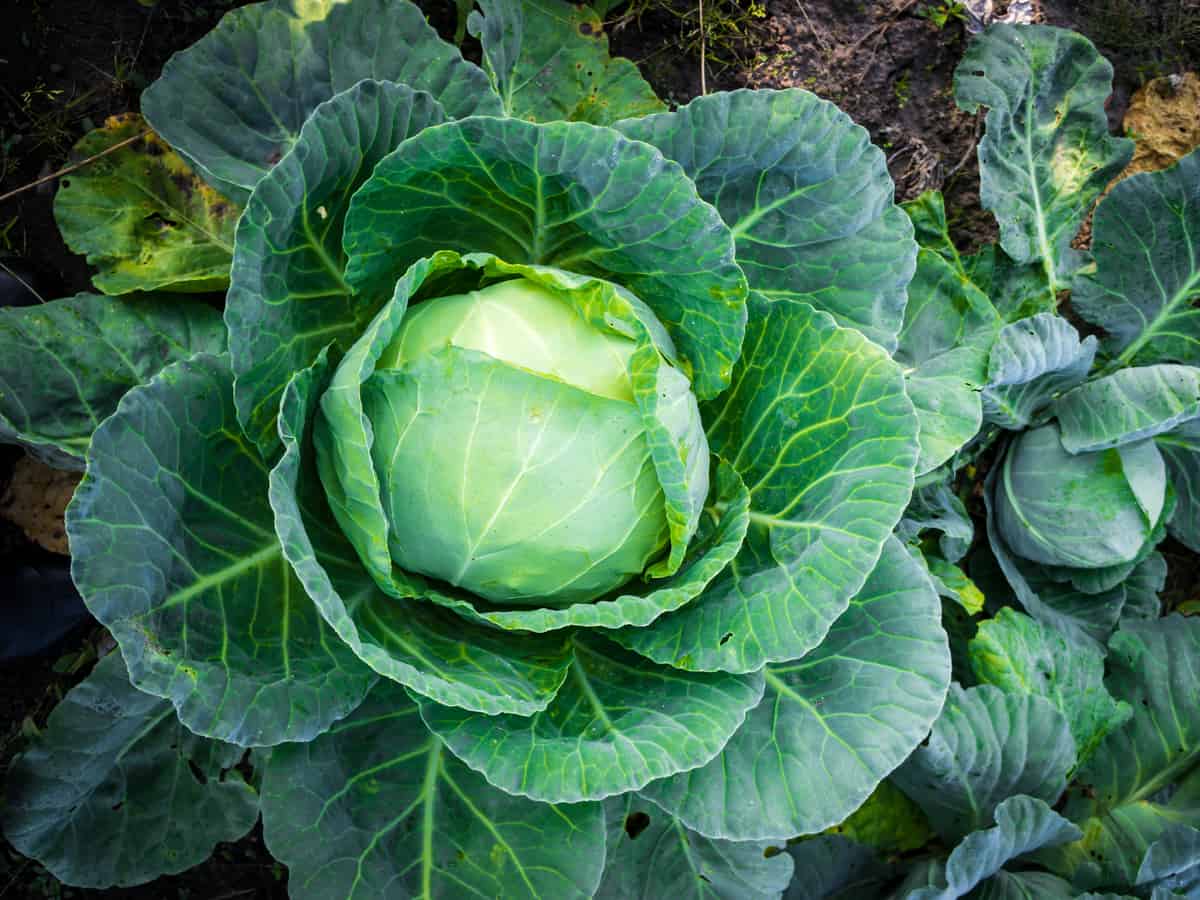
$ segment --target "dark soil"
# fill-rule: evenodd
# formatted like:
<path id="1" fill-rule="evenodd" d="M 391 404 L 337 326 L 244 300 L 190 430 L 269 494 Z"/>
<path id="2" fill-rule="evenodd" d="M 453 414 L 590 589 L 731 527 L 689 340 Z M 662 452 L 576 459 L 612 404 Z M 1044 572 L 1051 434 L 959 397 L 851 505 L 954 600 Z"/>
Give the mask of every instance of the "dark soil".
<path id="1" fill-rule="evenodd" d="M 995 236 L 995 224 L 979 206 L 975 144 L 980 124 L 953 104 L 952 73 L 968 39 L 963 22 L 953 17 L 941 27 L 927 14 L 937 0 L 769 0 L 764 6 L 730 0 L 708 0 L 709 16 L 725 17 L 705 49 L 704 84 L 708 91 L 740 87 L 803 87 L 833 101 L 870 132 L 873 141 L 885 150 L 901 201 L 929 189 L 941 189 L 964 250 Z M 108 115 L 137 109 L 137 97 L 172 53 L 191 44 L 241 0 L 163 0 L 148 8 L 133 0 L 7 0 L 0 36 L 0 195 L 52 172 L 67 162 L 71 145 Z M 1116 65 L 1116 88 L 1109 112 L 1116 127 L 1130 95 L 1146 78 L 1200 65 L 1200 17 L 1189 0 L 1043 0 L 1045 21 L 1087 33 Z M 242 841 L 219 847 L 211 860 L 183 874 L 139 888 L 99 892 L 67 888 L 0 840 L 0 900 L 31 897 L 194 898 L 285 897 L 286 872 L 268 856 L 258 828 Z M 633 58 L 664 100 L 681 104 L 702 92 L 696 11 L 686 0 L 639 0 L 609 15 L 613 53 Z M 0 670 L 0 781 L 9 761 L 62 695 L 83 676 L 107 639 L 102 628 L 85 626 L 49 655 Z M 47 299 L 89 289 L 88 266 L 64 246 L 52 219 L 53 181 L 0 204 L 0 261 L 17 256 L 37 271 L 34 287 Z M 1200 558 L 1169 541 L 1162 547 L 1172 568 L 1166 597 L 1172 604 L 1199 599 Z M 28 563 L 42 553 L 12 527 L 0 521 L 0 570 Z M 420 0 L 443 35 L 452 36 L 456 17 L 450 0 Z M 0 492 L 18 453 L 0 447 Z"/>

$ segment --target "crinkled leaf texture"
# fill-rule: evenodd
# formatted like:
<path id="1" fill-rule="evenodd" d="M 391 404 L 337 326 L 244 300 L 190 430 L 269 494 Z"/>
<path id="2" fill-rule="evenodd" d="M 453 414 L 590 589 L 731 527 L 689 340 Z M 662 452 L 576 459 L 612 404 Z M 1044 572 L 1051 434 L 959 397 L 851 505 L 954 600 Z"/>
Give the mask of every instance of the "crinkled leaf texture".
<path id="1" fill-rule="evenodd" d="M 694 771 L 651 783 L 642 793 L 701 834 L 732 840 L 771 839 L 821 831 L 844 820 L 919 743 L 940 711 L 949 681 L 949 655 L 937 597 L 924 571 L 896 539 L 889 540 L 871 577 L 819 646 L 800 660 L 766 667 L 766 693 L 737 732 L 714 761 Z"/>
<path id="2" fill-rule="evenodd" d="M 279 441 L 275 426 L 282 390 L 293 373 L 310 365 L 319 351 L 331 342 L 344 353 L 375 314 L 384 298 L 354 297 L 344 278 L 345 258 L 342 249 L 342 231 L 351 196 L 370 175 L 378 161 L 408 137 L 447 118 L 443 108 L 430 94 L 390 82 L 364 80 L 318 105 L 304 123 L 292 147 L 254 188 L 238 228 L 225 315 L 229 336 L 239 422 L 268 457 L 278 449 Z"/>
<path id="3" fill-rule="evenodd" d="M 604 868 L 605 818 L 601 803 L 555 805 L 539 803 L 499 791 L 461 763 L 423 725 L 416 706 L 399 685 L 383 679 L 355 713 L 309 743 L 283 745 L 272 752 L 263 785 L 264 838 L 272 854 L 289 868 L 289 894 L 299 900 L 325 900 L 330 897 L 378 898 L 479 896 L 549 900 L 587 898 L 594 894 Z"/>
<path id="4" fill-rule="evenodd" d="M 500 114 L 502 107 L 483 70 L 464 60 L 456 48 L 440 40 L 418 7 L 407 0 L 270 0 L 229 11 L 206 37 L 169 59 L 161 76 L 142 94 L 142 111 L 153 127 L 220 192 L 242 204 L 258 181 L 291 149 L 308 117 L 318 105 L 366 78 L 395 82 L 431 93 L 451 117 Z"/>
<path id="5" fill-rule="evenodd" d="M 1075 764 L 1076 752 L 1068 721 L 1050 701 L 1035 695 L 1008 694 L 988 684 L 965 689 L 953 684 L 946 704 L 928 739 L 892 776 L 892 780 L 924 810 L 938 834 L 952 843 L 993 823 L 996 809 L 1003 801 L 1020 793 L 1053 805 L 1065 788 L 1067 775 Z"/>
<path id="6" fill-rule="evenodd" d="M 767 300 L 800 300 L 831 314 L 838 323 L 855 329 L 890 351 L 895 349 L 904 314 L 906 289 L 914 270 L 916 248 L 909 219 L 893 202 L 894 190 L 882 151 L 872 145 L 866 132 L 833 104 L 801 89 L 721 92 L 698 98 L 677 111 L 627 120 L 618 126 L 626 135 L 654 145 L 682 166 L 703 198 L 714 205 L 735 237 L 737 259 L 754 291 Z"/>
<path id="7" fill-rule="evenodd" d="M 910 497 L 917 454 L 917 423 L 898 366 L 876 345 L 806 304 L 791 300 L 767 301 L 754 297 L 746 343 L 729 392 L 701 408 L 711 451 L 730 461 L 750 490 L 750 521 L 746 539 L 735 561 L 709 584 L 697 600 L 645 627 L 618 631 L 615 639 L 649 658 L 681 668 L 741 672 L 757 671 L 766 663 L 799 659 L 817 646 L 866 579 Z"/>
<path id="8" fill-rule="evenodd" d="M 1092 249 L 1096 259 L 1095 271 L 1081 274 L 1073 283 L 1072 306 L 1083 319 L 1108 331 L 1105 347 L 1119 366 L 1131 363 L 1174 362 L 1200 365 L 1200 204 L 1200 151 L 1194 151 L 1166 171 L 1138 174 L 1120 182 L 1097 208 L 1093 223 Z"/>
<path id="9" fill-rule="evenodd" d="M 1083 828 L 1083 839 L 1039 855 L 1045 865 L 1082 887 L 1133 887 L 1147 850 L 1175 825 L 1200 826 L 1200 619 L 1177 616 L 1124 623 L 1111 640 L 1106 683 L 1111 695 L 1133 707 L 1133 717 L 1122 729 L 1111 733 L 1077 775 L 1062 812 Z"/>
<path id="10" fill-rule="evenodd" d="M 1166 464 L 1177 499 L 1176 511 L 1167 526 L 1171 534 L 1195 552 L 1200 552 L 1200 421 L 1192 421 L 1157 438 L 1156 442 Z"/>
<path id="11" fill-rule="evenodd" d="M 979 146 L 982 204 L 994 213 L 1000 225 L 1002 247 L 1017 263 L 1039 263 L 1051 293 L 1067 286 L 1080 261 L 1070 245 L 1094 200 L 1128 163 L 1134 146 L 1130 139 L 1110 137 L 1104 104 L 1112 89 L 1112 67 L 1083 35 L 1055 27 L 994 24 L 973 40 L 955 73 L 955 97 L 960 107 L 969 112 L 988 106 L 985 135 Z"/>
<path id="12" fill-rule="evenodd" d="M 774 900 L 787 888 L 793 872 L 792 857 L 765 842 L 734 842 L 704 837 L 634 793 L 608 799 L 604 805 L 608 827 L 607 856 L 604 876 L 596 895 L 597 900 L 627 900 L 632 897 L 668 897 L 683 900 Z"/>
<path id="13" fill-rule="evenodd" d="M 582 121 L 606 126 L 626 117 L 659 112 L 665 107 L 630 59 L 610 57 L 602 17 L 587 4 L 566 5 L 556 0 L 480 0 L 481 12 L 472 12 L 467 23 L 471 34 L 479 38 L 483 47 L 484 65 L 508 115 L 532 121 Z"/>
<path id="14" fill-rule="evenodd" d="M 218 314 L 211 308 L 157 295 L 120 299 L 83 293 L 37 306 L 0 309 L 0 442 L 18 444 L 53 467 L 82 470 L 92 434 L 101 421 L 115 411 L 122 396 L 171 363 L 198 352 L 221 353 L 227 340 Z"/>
<path id="15" fill-rule="evenodd" d="M 71 690 L 50 715 L 46 729 L 30 749 L 15 757 L 8 771 L 6 800 L 2 812 L 5 837 L 17 850 L 42 862 L 59 881 L 79 887 L 130 886 L 186 870 L 206 859 L 217 842 L 237 840 L 249 831 L 258 817 L 259 797 L 235 767 L 245 752 L 243 748 L 197 736 L 179 722 L 170 703 L 139 690 L 131 684 L 119 651 L 100 659 L 88 678 Z"/>
<path id="16" fill-rule="evenodd" d="M 73 556 L 72 575 L 88 608 L 109 629 L 122 648 L 134 685 L 172 702 L 182 722 L 194 732 L 247 746 L 311 739 L 359 705 L 375 676 L 326 624 L 288 564 L 272 523 L 266 467 L 239 431 L 233 403 L 233 378 L 227 355 L 198 354 L 168 367 L 145 385 L 131 390 L 93 436 L 86 474 L 66 515 Z"/>

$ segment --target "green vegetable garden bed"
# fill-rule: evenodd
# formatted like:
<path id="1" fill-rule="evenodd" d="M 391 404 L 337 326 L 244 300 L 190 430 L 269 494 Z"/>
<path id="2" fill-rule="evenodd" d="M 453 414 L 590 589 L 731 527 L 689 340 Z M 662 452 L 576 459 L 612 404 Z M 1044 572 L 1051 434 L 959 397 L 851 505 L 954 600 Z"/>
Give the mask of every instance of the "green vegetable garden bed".
<path id="1" fill-rule="evenodd" d="M 834 4 L 689 6 L 656 0 L 578 7 L 551 0 L 484 0 L 421 9 L 407 0 L 272 0 L 216 10 L 165 1 L 121 10 L 122 39 L 104 90 L 65 99 L 43 80 L 9 99 L 26 129 L 4 143 L 8 307 L 0 310 L 0 442 L 5 444 L 4 616 L 1 896 L 392 898 L 1200 898 L 1200 157 L 1185 117 L 1167 150 L 1119 118 L 1131 86 L 1084 33 L 1123 14 L 1111 1 L 1057 20 L 1054 4 L 897 2 L 847 11 Z M 1116 47 L 1122 65 L 1153 58 L 1161 103 L 1189 95 L 1200 22 L 1129 9 L 1128 22 L 1162 27 L 1162 45 Z M 24 35 L 51 34 L 35 2 Z"/>

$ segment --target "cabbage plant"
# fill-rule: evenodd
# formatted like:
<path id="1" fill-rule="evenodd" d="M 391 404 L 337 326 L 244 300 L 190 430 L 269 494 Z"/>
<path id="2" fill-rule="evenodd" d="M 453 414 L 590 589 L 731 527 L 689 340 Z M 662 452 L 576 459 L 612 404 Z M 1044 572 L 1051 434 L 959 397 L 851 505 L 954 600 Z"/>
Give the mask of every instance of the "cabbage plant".
<path id="1" fill-rule="evenodd" d="M 484 47 L 482 68 L 465 61 L 406 0 L 274 0 L 230 12 L 209 36 L 172 58 L 141 102 L 155 135 L 61 188 L 56 209 L 65 238 L 94 261 L 101 290 L 6 315 L 0 433 L 55 464 L 86 470 L 67 517 L 75 584 L 120 647 L 57 707 L 42 738 L 11 767 L 4 820 L 7 839 L 70 885 L 129 885 L 190 867 L 261 819 L 267 847 L 287 867 L 292 897 L 779 895 L 793 871 L 783 841 L 841 823 L 926 737 L 947 693 L 951 660 L 928 572 L 893 536 L 927 452 L 898 351 L 918 248 L 879 151 L 838 108 L 802 90 L 718 92 L 667 112 L 629 62 L 609 58 L 599 22 L 587 8 L 486 0 L 468 21 Z M 173 199 L 171 210 L 148 212 L 114 186 L 135 169 Z M 224 315 L 178 294 L 224 283 Z M 89 138 L 102 145 L 138 123 L 124 117 Z M 86 226 L 114 203 L 109 244 Z"/>

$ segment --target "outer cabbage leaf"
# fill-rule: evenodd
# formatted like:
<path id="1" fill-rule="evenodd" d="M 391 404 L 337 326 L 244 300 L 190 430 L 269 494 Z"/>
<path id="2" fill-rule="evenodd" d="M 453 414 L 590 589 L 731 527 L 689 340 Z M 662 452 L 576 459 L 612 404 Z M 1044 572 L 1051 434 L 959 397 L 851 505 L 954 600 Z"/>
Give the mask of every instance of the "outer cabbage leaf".
<path id="1" fill-rule="evenodd" d="M 831 835 L 811 838 L 789 844 L 787 850 L 794 860 L 797 874 L 784 895 L 784 900 L 880 900 L 893 894 L 887 887 L 897 874 L 897 866 L 880 860 L 873 849 L 839 836 Z"/>
<path id="2" fill-rule="evenodd" d="M 924 249 L 919 254 L 895 359 L 905 368 L 907 390 L 917 412 L 920 426 L 921 454 L 916 471 L 921 476 L 947 461 L 978 432 L 982 421 L 981 389 L 987 382 L 988 355 L 1001 323 L 988 298 L 939 254 Z"/>
<path id="3" fill-rule="evenodd" d="M 1075 746 L 1067 720 L 1050 701 L 1036 695 L 1007 694 L 989 684 L 965 689 L 953 684 L 943 710 L 928 739 L 894 773 L 891 780 L 923 808 L 935 830 L 947 841 L 954 842 L 993 823 L 997 808 L 1005 800 L 1021 793 L 1053 805 L 1066 786 L 1066 777 L 1076 761 Z"/>
<path id="4" fill-rule="evenodd" d="M 1059 428 L 1053 424 L 1022 433 L 1007 449 L 996 484 L 996 523 L 1007 546 L 1024 558 L 1050 566 L 1092 569 L 1135 563 L 1161 520 L 1166 502 L 1165 466 L 1152 440 L 1073 456 L 1062 447 Z"/>
<path id="5" fill-rule="evenodd" d="M 614 130 L 576 122 L 529 123 L 514 119 L 476 117 L 423 131 L 385 158 L 351 201 L 343 242 L 350 260 L 345 277 L 354 290 L 369 298 L 388 298 L 400 276 L 416 261 L 444 249 L 490 252 L 509 263 L 543 265 L 612 281 L 628 289 L 652 310 L 670 334 L 697 398 L 703 400 L 725 389 L 740 349 L 745 323 L 745 277 L 734 261 L 734 240 L 715 210 L 696 195 L 696 188 L 681 169 L 648 145 L 628 140 Z"/>
<path id="6" fill-rule="evenodd" d="M 947 480 L 938 480 L 916 488 L 897 530 L 898 536 L 910 543 L 914 543 L 925 530 L 935 530 L 941 532 L 937 547 L 948 562 L 957 562 L 963 558 L 974 539 L 974 526 L 961 499 L 953 491 L 947 475 Z"/>
<path id="7" fill-rule="evenodd" d="M 481 896 L 575 900 L 593 896 L 603 870 L 604 812 L 600 804 L 547 805 L 502 793 L 457 761 L 423 725 L 416 708 L 400 686 L 381 680 L 357 712 L 308 744 L 287 744 L 272 752 L 263 785 L 264 838 L 273 856 L 289 867 L 289 894 L 299 900 L 325 900 L 330 897 L 365 898 Z"/>
<path id="8" fill-rule="evenodd" d="M 432 604 L 395 598 L 385 594 L 364 567 L 344 534 L 338 529 L 316 470 L 312 441 L 312 423 L 318 403 L 332 376 L 332 366 L 324 353 L 311 368 L 298 373 L 286 389 L 281 407 L 280 434 L 285 451 L 270 475 L 270 498 L 276 531 L 282 551 L 325 621 L 350 648 L 375 671 L 439 702 L 487 712 L 529 714 L 545 708 L 566 677 L 571 658 L 567 641 L 561 636 L 540 637 L 510 634 L 469 622 Z"/>
<path id="9" fill-rule="evenodd" d="M 1150 621 L 1126 622 L 1110 642 L 1106 683 L 1112 695 L 1133 707 L 1133 717 L 1122 730 L 1112 733 L 1079 771 L 1067 797 L 1063 813 L 1082 827 L 1085 836 L 1079 841 L 1040 855 L 1042 863 L 1082 887 L 1132 887 L 1147 850 L 1173 826 L 1200 827 L 1200 666 L 1200 619 L 1175 615 Z"/>
<path id="10" fill-rule="evenodd" d="M 895 539 L 888 541 L 870 579 L 817 649 L 795 662 L 766 667 L 767 693 L 714 761 L 692 772 L 651 783 L 642 793 L 699 833 L 732 840 L 770 839 L 821 831 L 844 820 L 915 747 L 938 715 L 949 681 L 949 656 L 936 595 L 919 565 Z"/>
<path id="11" fill-rule="evenodd" d="M 654 805 L 631 793 L 604 802 L 608 829 L 607 858 L 604 876 L 596 896 L 600 900 L 628 900 L 633 897 L 668 897 L 683 900 L 774 900 L 786 889 L 794 871 L 791 857 L 785 852 L 771 853 L 772 845 L 759 842 L 732 842 L 707 838 L 692 831 Z"/>
<path id="12" fill-rule="evenodd" d="M 1062 844 L 1081 837 L 1079 829 L 1054 811 L 1042 800 L 1017 794 L 1004 800 L 995 809 L 996 826 L 971 833 L 953 850 L 944 864 L 938 864 L 928 871 L 920 872 L 921 880 L 928 885 L 900 893 L 906 900 L 954 900 L 967 894 L 975 887 L 1000 871 L 1003 865 L 1023 855 L 1044 847 Z"/>
<path id="13" fill-rule="evenodd" d="M 1052 410 L 1060 424 L 1063 447 L 1072 454 L 1101 450 L 1159 435 L 1200 416 L 1200 369 L 1181 365 L 1160 364 L 1125 369 L 1083 384 L 1058 397 L 1053 403 Z"/>
<path id="14" fill-rule="evenodd" d="M 921 249 L 933 251 L 951 265 L 955 272 L 961 275 L 966 275 L 961 256 L 950 237 L 943 196 L 939 191 L 931 190 L 923 193 L 916 198 L 900 204 L 914 225 L 914 237 Z"/>
<path id="15" fill-rule="evenodd" d="M 81 470 L 93 432 L 115 410 L 122 396 L 169 364 L 197 352 L 220 353 L 225 349 L 225 332 L 218 314 L 208 307 L 153 295 L 128 299 L 117 299 L 89 294 L 82 294 L 36 306 L 0 310 L 0 443 L 18 443 L 51 466 Z"/>
<path id="16" fill-rule="evenodd" d="M 255 187 L 239 225 L 226 313 L 239 419 L 248 434 L 269 457 L 279 446 L 275 423 L 283 387 L 294 372 L 308 366 L 330 341 L 345 352 L 378 310 L 382 298 L 354 297 L 344 278 L 345 260 L 342 250 L 342 231 L 351 196 L 372 172 L 376 163 L 407 137 L 446 119 L 442 107 L 428 94 L 387 82 L 363 81 L 317 106 L 301 128 L 293 146 Z"/>
<path id="17" fill-rule="evenodd" d="M 738 260 L 752 289 L 767 299 L 801 300 L 833 315 L 840 324 L 852 327 L 890 351 L 895 350 L 904 312 L 906 286 L 913 274 L 916 249 L 910 221 L 893 202 L 894 189 L 882 151 L 870 143 L 869 135 L 833 104 L 801 89 L 722 92 L 698 98 L 674 112 L 628 120 L 618 126 L 629 136 L 652 144 L 683 167 L 702 197 L 714 205 L 735 236 Z"/>
<path id="18" fill-rule="evenodd" d="M 988 243 L 975 254 L 961 258 L 965 274 L 982 290 L 987 294 L 1003 320 L 1010 323 L 1039 314 L 1056 312 L 1058 303 L 1057 294 L 1051 291 L 1046 281 L 1043 268 L 1037 264 L 1021 264 L 1014 261 L 996 244 Z"/>
<path id="19" fill-rule="evenodd" d="M 161 875 L 178 873 L 205 860 L 217 842 L 237 840 L 253 826 L 258 814 L 258 796 L 234 768 L 245 751 L 240 747 L 196 736 L 179 722 L 170 703 L 135 689 L 129 680 L 119 651 L 100 660 L 87 679 L 72 689 L 50 715 L 46 728 L 32 748 L 15 757 L 8 772 L 6 802 L 1 808 L 5 837 L 19 851 L 42 862 L 60 882 L 81 887 L 127 886 L 151 881 Z"/>
<path id="20" fill-rule="evenodd" d="M 555 0 L 478 0 L 483 12 L 472 12 L 467 22 L 470 33 L 482 41 L 485 67 L 508 115 L 532 121 L 569 120 L 606 125 L 628 116 L 638 116 L 661 111 L 664 107 L 631 60 L 610 57 L 601 16 L 587 4 L 569 6 Z"/>
<path id="21" fill-rule="evenodd" d="M 910 495 L 916 458 L 916 423 L 899 368 L 880 348 L 803 303 L 756 300 L 746 342 L 730 391 L 702 409 L 711 451 L 731 462 L 750 489 L 750 524 L 744 545 L 732 565 L 713 580 L 698 599 L 646 627 L 616 631 L 615 639 L 649 658 L 687 669 L 755 672 L 768 662 L 797 659 L 817 645 L 867 577 Z"/>
<path id="22" fill-rule="evenodd" d="M 483 71 L 463 59 L 456 48 L 440 39 L 419 8 L 407 0 L 268 0 L 228 12 L 213 31 L 168 61 L 161 76 L 142 94 L 142 111 L 153 127 L 219 191 L 242 204 L 258 181 L 291 149 L 310 114 L 321 103 L 365 78 L 401 83 L 431 93 L 451 117 L 501 114 L 501 104 Z"/>
<path id="23" fill-rule="evenodd" d="M 1080 316 L 1110 333 L 1104 347 L 1115 357 L 1114 365 L 1168 361 L 1200 365 L 1200 196 L 1200 152 L 1192 152 L 1172 168 L 1159 172 L 1138 174 L 1120 182 L 1098 207 L 1093 222 L 1092 248 L 1096 258 L 1096 271 L 1079 275 L 1072 286 L 1072 305 Z"/>
<path id="24" fill-rule="evenodd" d="M 420 704 L 423 721 L 460 759 L 504 791 L 546 802 L 596 800 L 645 787 L 650 781 L 703 766 L 717 755 L 763 696 L 762 674 L 691 673 L 651 663 L 599 636 L 577 630 L 572 639 L 573 659 L 567 678 L 548 708 L 531 716 L 511 715 L 489 716 L 424 701 Z"/>
<path id="25" fill-rule="evenodd" d="M 1051 293 L 1066 287 L 1079 262 L 1070 246 L 1094 200 L 1131 159 L 1133 141 L 1109 136 L 1105 102 L 1112 89 L 1112 67 L 1083 35 L 1054 27 L 994 24 L 973 40 L 955 73 L 955 96 L 959 106 L 969 113 L 988 106 L 985 135 L 979 146 L 982 205 L 994 212 L 1000 225 L 1002 247 L 1017 263 L 1039 263 Z"/>
<path id="26" fill-rule="evenodd" d="M 1049 873 L 1033 870 L 1010 872 L 1001 870 L 978 887 L 970 894 L 971 900 L 1082 900 L 1077 891 L 1070 883 Z"/>
<path id="27" fill-rule="evenodd" d="M 110 117 L 103 127 L 91 131 L 72 148 L 73 155 L 84 158 L 105 154 L 60 181 L 54 202 L 54 216 L 65 243 L 99 269 L 92 282 L 107 295 L 153 290 L 190 291 L 222 290 L 228 285 L 235 226 L 242 209 L 202 182 L 181 157 L 153 132 L 125 147 L 106 153 L 115 145 L 147 131 L 144 121 L 134 113 Z"/>
<path id="28" fill-rule="evenodd" d="M 90 611 L 108 628 L 121 647 L 135 686 L 172 701 L 182 722 L 194 732 L 251 747 L 312 738 L 357 707 L 375 677 L 347 646 L 335 638 L 289 567 L 273 528 L 266 467 L 238 431 L 228 357 L 199 354 L 165 369 L 149 383 L 130 392 L 94 435 L 86 473 L 65 515 L 73 555 L 72 576 Z"/>
<path id="29" fill-rule="evenodd" d="M 1155 439 L 1166 464 L 1177 499 L 1175 512 L 1167 527 L 1173 536 L 1195 552 L 1200 552 L 1200 421 L 1194 420 Z"/>
<path id="30" fill-rule="evenodd" d="M 994 618 L 980 623 L 976 637 L 970 643 L 971 667 L 980 682 L 994 685 L 1011 694 L 1044 696 L 1066 717 L 1077 749 L 1077 764 L 1082 764 L 1105 737 L 1129 719 L 1133 712 L 1128 704 L 1114 700 L 1103 685 L 1104 655 L 1092 646 L 1072 643 L 1058 631 L 1010 608 L 1002 608 Z"/>
<path id="31" fill-rule="evenodd" d="M 844 821 L 828 829 L 825 834 L 838 834 L 890 856 L 921 848 L 927 844 L 934 836 L 927 819 L 918 806 L 887 780 L 880 783 L 868 799 Z"/>
<path id="32" fill-rule="evenodd" d="M 1044 313 L 1006 325 L 999 333 L 989 359 L 987 388 L 983 395 L 983 407 L 986 420 L 1011 430 L 1023 429 L 1034 422 L 1036 414 L 1055 396 L 1083 382 L 1092 366 L 1098 343 L 1092 335 L 1080 341 L 1078 333 L 1068 321 L 1051 313 Z"/>

